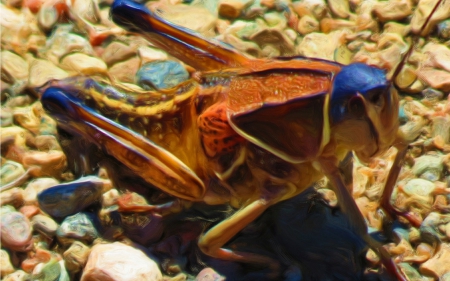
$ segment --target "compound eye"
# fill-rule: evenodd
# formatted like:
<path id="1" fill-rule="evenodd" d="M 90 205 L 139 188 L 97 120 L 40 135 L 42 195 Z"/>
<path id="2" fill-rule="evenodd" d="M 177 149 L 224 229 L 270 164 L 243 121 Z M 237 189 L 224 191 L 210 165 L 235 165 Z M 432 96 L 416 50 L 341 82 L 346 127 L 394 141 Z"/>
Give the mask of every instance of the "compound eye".
<path id="1" fill-rule="evenodd" d="M 386 90 L 383 88 L 376 88 L 378 89 L 373 89 L 366 92 L 366 95 L 369 101 L 377 107 L 379 108 L 383 108 L 385 104 L 385 96 Z"/>
<path id="2" fill-rule="evenodd" d="M 348 109 L 351 114 L 355 117 L 357 118 L 361 118 L 365 115 L 366 111 L 366 109 L 363 101 L 361 97 L 359 96 L 353 96 L 348 102 Z"/>

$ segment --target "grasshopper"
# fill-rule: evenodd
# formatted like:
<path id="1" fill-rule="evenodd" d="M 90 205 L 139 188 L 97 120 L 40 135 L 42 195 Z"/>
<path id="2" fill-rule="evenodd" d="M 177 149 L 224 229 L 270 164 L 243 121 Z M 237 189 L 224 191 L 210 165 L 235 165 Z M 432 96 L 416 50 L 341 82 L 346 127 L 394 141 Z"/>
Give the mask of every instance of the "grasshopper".
<path id="1" fill-rule="evenodd" d="M 398 111 L 399 99 L 392 82 L 387 79 L 385 70 L 359 63 L 345 65 L 323 60 L 299 57 L 272 59 L 251 59 L 220 42 L 206 39 L 191 31 L 168 22 L 142 5 L 128 0 L 116 0 L 111 9 L 112 20 L 129 31 L 140 33 L 150 41 L 198 70 L 194 78 L 164 92 L 164 99 L 153 94 L 131 98 L 113 90 L 105 91 L 95 80 L 83 78 L 51 82 L 41 97 L 45 110 L 67 131 L 82 135 L 122 163 L 149 183 L 178 199 L 160 208 L 156 205 L 153 210 L 162 212 L 189 206 L 189 202 L 202 202 L 212 205 L 228 203 L 240 210 L 203 234 L 198 241 L 199 247 L 205 254 L 219 259 L 276 266 L 277 261 L 259 254 L 228 249 L 223 246 L 271 206 L 300 194 L 324 175 L 329 179 L 338 198 L 340 208 L 348 216 L 353 228 L 381 257 L 384 265 L 400 279 L 406 280 L 382 246 L 370 238 L 363 219 L 341 176 L 338 163 L 351 151 L 364 163 L 395 145 L 399 151 L 388 178 L 381 202 L 388 213 L 394 215 L 402 214 L 414 223 L 413 215 L 400 213 L 391 206 L 389 201 L 408 145 L 399 131 Z M 128 126 L 118 124 L 103 115 L 112 110 L 129 117 Z M 87 99 L 95 104 L 96 110 L 85 105 Z M 392 77 L 398 76 L 400 65 Z"/>

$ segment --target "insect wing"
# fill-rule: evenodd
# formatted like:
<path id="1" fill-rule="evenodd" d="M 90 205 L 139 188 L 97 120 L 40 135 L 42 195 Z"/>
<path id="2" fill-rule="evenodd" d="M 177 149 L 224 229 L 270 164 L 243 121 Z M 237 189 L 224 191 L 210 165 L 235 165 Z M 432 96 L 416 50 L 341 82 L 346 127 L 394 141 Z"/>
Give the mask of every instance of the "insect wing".
<path id="1" fill-rule="evenodd" d="M 230 91 L 228 97 L 228 111 L 230 125 L 242 136 L 251 142 L 269 151 L 286 161 L 293 163 L 298 163 L 316 158 L 320 153 L 322 148 L 329 141 L 328 102 L 328 95 L 330 91 L 333 72 L 313 71 L 309 69 L 273 69 L 266 71 L 259 72 L 239 76 L 230 83 Z"/>

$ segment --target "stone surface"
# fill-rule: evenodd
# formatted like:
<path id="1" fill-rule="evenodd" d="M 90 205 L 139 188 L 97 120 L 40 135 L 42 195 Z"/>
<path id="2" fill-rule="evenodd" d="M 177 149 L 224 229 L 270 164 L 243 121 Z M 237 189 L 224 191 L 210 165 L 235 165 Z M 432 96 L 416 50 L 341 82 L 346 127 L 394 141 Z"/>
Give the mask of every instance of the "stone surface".
<path id="1" fill-rule="evenodd" d="M 1 238 L 2 246 L 13 251 L 25 252 L 31 249 L 32 245 L 32 227 L 30 221 L 22 214 L 7 206 L 5 207 L 1 207 Z"/>
<path id="2" fill-rule="evenodd" d="M 303 35 L 309 34 L 310 33 L 319 31 L 319 23 L 314 17 L 309 15 L 304 15 L 300 20 L 297 27 L 298 32 L 299 32 Z"/>
<path id="3" fill-rule="evenodd" d="M 195 31 L 207 37 L 211 37 L 215 35 L 214 29 L 217 19 L 208 9 L 198 6 L 185 5 L 179 4 L 181 5 L 162 5 L 158 6 L 158 12 L 163 18 L 176 24 L 190 29 Z"/>
<path id="4" fill-rule="evenodd" d="M 75 241 L 64 253 L 63 255 L 66 267 L 71 273 L 75 273 L 80 271 L 83 270 L 84 266 L 85 266 L 89 256 L 91 249 L 87 246 L 79 241 Z"/>
<path id="5" fill-rule="evenodd" d="M 44 190 L 48 188 L 56 185 L 60 182 L 53 178 L 40 178 L 32 181 L 27 185 L 24 191 L 24 200 L 26 204 L 36 204 L 37 206 L 37 194 Z"/>
<path id="6" fill-rule="evenodd" d="M 14 267 L 12 266 L 8 252 L 2 249 L 0 251 L 0 260 L 1 264 L 0 269 L 0 274 L 1 278 L 4 278 L 5 276 L 14 272 Z"/>
<path id="7" fill-rule="evenodd" d="M 418 69 L 417 74 L 419 78 L 420 79 L 428 85 L 439 90 L 446 91 L 450 91 L 450 72 L 442 70 L 439 70 L 427 67 L 426 67 Z"/>
<path id="8" fill-rule="evenodd" d="M 40 59 L 35 59 L 30 65 L 28 85 L 31 87 L 37 87 L 41 86 L 50 80 L 55 79 L 63 79 L 69 77 L 69 74 L 49 61 Z"/>
<path id="9" fill-rule="evenodd" d="M 47 216 L 38 214 L 34 216 L 31 220 L 32 225 L 34 230 L 50 238 L 54 236 L 55 235 L 58 228 L 58 225 L 54 220 Z"/>
<path id="10" fill-rule="evenodd" d="M 96 279 L 116 281 L 138 280 L 147 281 L 158 281 L 162 280 L 162 275 L 156 263 L 149 258 L 142 252 L 134 248 L 118 242 L 110 244 L 98 244 L 93 247 L 80 281 L 96 280 Z"/>
<path id="11" fill-rule="evenodd" d="M 38 194 L 38 201 L 40 208 L 54 218 L 61 219 L 79 212 L 99 201 L 102 194 L 103 180 L 93 176 L 88 176 L 72 182 L 59 184 L 44 190 Z"/>
<path id="12" fill-rule="evenodd" d="M 113 77 L 119 81 L 129 83 L 133 83 L 135 80 L 136 73 L 137 73 L 141 65 L 141 60 L 137 57 L 133 57 L 129 59 L 124 61 L 118 62 L 110 67 L 108 73 Z"/>
<path id="13" fill-rule="evenodd" d="M 242 12 L 250 1 L 245 2 L 237 0 L 219 0 L 218 12 L 221 17 L 230 18 L 236 18 L 240 16 Z"/>
<path id="14" fill-rule="evenodd" d="M 84 243 L 89 244 L 93 242 L 93 240 L 99 237 L 99 234 L 95 225 L 96 218 L 93 214 L 89 213 L 78 213 L 72 216 L 66 217 L 57 230 L 57 237 L 60 242 L 64 245 L 69 245 L 76 240 L 82 241 Z"/>
<path id="15" fill-rule="evenodd" d="M 189 75 L 185 68 L 179 63 L 175 61 L 154 61 L 156 62 L 151 62 L 144 65 L 140 68 L 136 75 L 136 80 L 138 85 L 145 89 L 166 89 L 174 87 L 180 83 L 187 80 L 189 77 Z"/>
<path id="16" fill-rule="evenodd" d="M 195 281 L 225 281 L 225 278 L 211 268 L 208 267 L 203 269 L 197 274 Z"/>
<path id="17" fill-rule="evenodd" d="M 118 62 L 124 61 L 132 57 L 136 54 L 136 49 L 118 41 L 114 41 L 107 46 L 101 56 L 101 57 L 105 63 L 109 66 L 110 66 Z"/>
<path id="18" fill-rule="evenodd" d="M 393 21 L 398 21 L 404 19 L 412 14 L 412 5 L 411 1 L 407 0 L 392 0 L 388 1 L 378 2 L 374 7 L 374 13 L 382 22 Z"/>
<path id="19" fill-rule="evenodd" d="M 450 262 L 449 264 L 450 256 L 450 244 L 446 243 L 442 243 L 439 248 L 438 252 L 430 259 L 421 265 L 419 269 L 421 273 L 438 279 L 442 277 L 446 273 L 450 272 Z"/>
<path id="20" fill-rule="evenodd" d="M 349 1 L 345 0 L 329 0 L 328 3 L 329 6 L 332 13 L 338 17 L 341 18 L 346 18 L 349 16 L 350 12 L 349 5 Z"/>
<path id="21" fill-rule="evenodd" d="M 65 154 L 61 151 L 55 150 L 51 150 L 47 152 L 41 151 L 30 151 L 25 153 L 22 160 L 25 168 L 34 167 L 38 167 L 32 171 L 32 175 L 36 177 L 61 177 L 61 174 L 66 168 L 67 163 Z"/>
<path id="22" fill-rule="evenodd" d="M 26 80 L 28 77 L 28 69 L 29 67 L 28 62 L 18 55 L 9 51 L 2 51 L 0 55 L 1 55 L 1 62 L 2 60 L 1 67 L 2 75 L 7 75 L 11 76 L 15 80 Z"/>
<path id="23" fill-rule="evenodd" d="M 345 34 L 341 31 L 335 31 L 328 34 L 315 33 L 311 33 L 305 36 L 302 42 L 298 45 L 298 50 L 301 55 L 308 57 L 320 58 L 328 60 L 333 60 L 335 51 L 341 43 L 341 39 Z"/>
<path id="24" fill-rule="evenodd" d="M 101 59 L 94 57 L 81 53 L 76 53 L 65 56 L 61 61 L 60 67 L 70 72 L 74 72 L 77 74 L 86 75 L 101 74 L 105 74 L 107 70 L 107 65 Z"/>

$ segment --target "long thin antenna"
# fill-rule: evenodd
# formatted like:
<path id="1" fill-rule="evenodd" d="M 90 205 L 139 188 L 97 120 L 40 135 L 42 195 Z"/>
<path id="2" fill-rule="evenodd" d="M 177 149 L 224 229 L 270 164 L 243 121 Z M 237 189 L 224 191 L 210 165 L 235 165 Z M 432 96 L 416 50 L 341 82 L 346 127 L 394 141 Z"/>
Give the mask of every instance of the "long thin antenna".
<path id="1" fill-rule="evenodd" d="M 391 79 L 392 83 L 394 82 L 396 77 L 398 76 L 404 65 L 407 59 L 411 54 L 415 46 L 416 46 L 421 35 L 430 21 L 435 12 L 443 1 L 444 0 L 438 0 L 434 7 L 426 19 L 419 32 L 415 35 L 413 35 L 413 39 L 410 46 L 409 46 L 408 50 L 398 65 L 393 74 Z"/>

